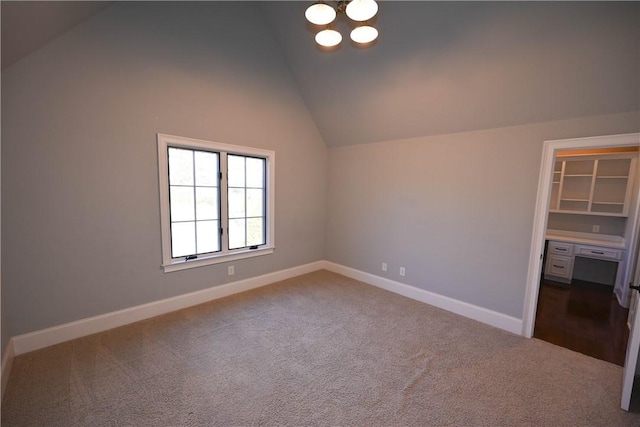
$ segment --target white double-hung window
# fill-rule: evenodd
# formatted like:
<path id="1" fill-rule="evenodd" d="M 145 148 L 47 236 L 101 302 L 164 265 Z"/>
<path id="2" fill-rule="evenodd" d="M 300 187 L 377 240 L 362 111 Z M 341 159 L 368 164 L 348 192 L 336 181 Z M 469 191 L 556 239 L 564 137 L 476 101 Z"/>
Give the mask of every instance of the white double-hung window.
<path id="1" fill-rule="evenodd" d="M 272 253 L 274 249 L 274 178 L 275 156 L 274 151 L 224 144 L 168 135 L 158 134 L 158 153 L 162 238 L 163 267 L 166 272 Z"/>

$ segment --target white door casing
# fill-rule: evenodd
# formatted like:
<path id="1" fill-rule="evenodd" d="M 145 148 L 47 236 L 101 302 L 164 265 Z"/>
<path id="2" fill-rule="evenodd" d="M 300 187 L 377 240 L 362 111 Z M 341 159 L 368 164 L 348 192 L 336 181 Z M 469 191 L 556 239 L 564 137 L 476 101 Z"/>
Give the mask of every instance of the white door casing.
<path id="1" fill-rule="evenodd" d="M 533 335 L 543 255 L 545 242 L 545 238 L 555 155 L 557 151 L 580 149 L 619 147 L 635 147 L 640 145 L 640 133 L 626 134 L 581 138 L 545 141 L 543 147 L 542 161 L 541 165 L 537 198 L 532 235 L 529 266 L 527 280 L 523 318 L 523 328 L 522 335 L 529 338 Z M 627 244 L 629 248 L 635 247 L 637 236 Z"/>
<path id="2" fill-rule="evenodd" d="M 622 385 L 621 408 L 628 411 L 630 406 L 635 376 L 637 371 L 638 358 L 640 350 L 640 292 L 632 291 L 632 299 L 628 322 L 630 330 L 629 335 L 622 381 Z M 627 270 L 629 274 L 633 274 L 633 285 L 640 286 L 640 242 L 638 237 L 640 233 L 640 223 L 634 224 L 635 238 L 633 249 L 635 258 L 635 262 L 629 262 Z M 636 179 L 640 178 L 640 171 L 636 171 Z M 638 197 L 638 206 L 640 206 L 640 197 Z M 635 267 L 635 272 L 630 267 Z"/>
<path id="3" fill-rule="evenodd" d="M 622 388 L 621 407 L 625 410 L 629 410 L 630 403 L 632 394 L 638 359 L 638 354 L 640 350 L 640 307 L 638 307 L 638 293 L 634 292 L 632 296 L 633 301 L 631 305 L 635 308 L 631 319 L 631 323 L 622 382 Z M 640 285 L 640 257 L 639 255 L 636 266 L 634 285 Z"/>
<path id="4" fill-rule="evenodd" d="M 567 150 L 618 147 L 635 147 L 640 146 L 640 133 L 626 134 L 544 141 L 533 227 L 523 317 L 523 326 L 522 335 L 528 338 L 533 336 L 545 240 L 555 157 L 558 151 Z M 622 408 L 628 410 L 640 345 L 640 308 L 636 309 L 628 344 L 627 355 L 623 379 L 622 400 Z M 634 234 L 628 243 L 627 247 L 632 254 L 638 243 L 637 223 L 633 228 Z M 639 209 L 635 209 L 634 217 L 629 219 L 637 222 Z M 640 274 L 640 265 L 636 269 L 636 285 L 640 284 L 637 278 Z M 640 205 L 640 197 L 637 197 L 638 203 Z M 629 278 L 624 279 L 628 284 Z M 630 265 L 633 259 L 629 259 Z"/>

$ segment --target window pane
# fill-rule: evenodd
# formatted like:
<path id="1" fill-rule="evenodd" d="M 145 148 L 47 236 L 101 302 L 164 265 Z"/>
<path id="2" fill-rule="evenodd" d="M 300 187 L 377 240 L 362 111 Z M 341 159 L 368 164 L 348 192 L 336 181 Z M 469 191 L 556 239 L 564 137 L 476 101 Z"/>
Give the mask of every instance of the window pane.
<path id="1" fill-rule="evenodd" d="M 174 148 L 168 148 L 169 162 L 169 181 L 170 185 L 193 185 L 193 150 L 180 149 Z"/>
<path id="2" fill-rule="evenodd" d="M 218 221 L 197 221 L 197 254 L 219 251 L 220 249 L 220 238 Z"/>
<path id="3" fill-rule="evenodd" d="M 260 189 L 247 189 L 247 209 L 247 217 L 254 217 L 263 216 L 264 192 Z"/>
<path id="4" fill-rule="evenodd" d="M 229 218 L 240 218 L 245 217 L 245 190 L 242 188 L 230 188 L 228 194 L 228 206 Z"/>
<path id="5" fill-rule="evenodd" d="M 162 235 L 162 266 L 166 272 L 270 253 L 274 250 L 264 246 L 272 242 L 274 219 L 272 218 L 274 197 L 269 184 L 273 181 L 275 151 L 246 147 L 160 134 L 157 135 L 161 231 Z M 198 255 L 198 261 L 190 263 L 183 260 L 190 255 Z M 249 247 L 259 246 L 265 250 L 250 251 Z"/>
<path id="6" fill-rule="evenodd" d="M 171 223 L 172 258 L 196 254 L 195 226 L 195 222 L 186 222 L 182 223 Z"/>
<path id="7" fill-rule="evenodd" d="M 265 244 L 264 222 L 264 218 L 249 218 L 247 221 L 247 246 L 260 245 Z"/>
<path id="8" fill-rule="evenodd" d="M 256 158 L 246 158 L 246 179 L 247 181 L 246 186 L 256 188 L 264 188 L 265 175 L 264 172 L 265 160 Z"/>
<path id="9" fill-rule="evenodd" d="M 228 155 L 227 159 L 228 163 L 228 187 L 245 187 L 245 157 L 241 156 L 232 155 Z"/>
<path id="10" fill-rule="evenodd" d="M 245 240 L 245 219 L 234 219 L 229 221 L 229 249 L 235 249 L 247 246 L 246 245 Z"/>
<path id="11" fill-rule="evenodd" d="M 195 219 L 194 214 L 194 200 L 193 187 L 179 187 L 171 186 L 170 189 L 171 217 L 171 221 L 191 221 Z"/>
<path id="12" fill-rule="evenodd" d="M 219 175 L 218 168 L 218 154 L 209 152 L 197 151 L 195 153 L 195 186 L 218 186 L 218 179 Z"/>
<path id="13" fill-rule="evenodd" d="M 218 188 L 206 187 L 196 187 L 196 220 L 209 220 L 218 219 L 219 214 L 218 211 Z"/>

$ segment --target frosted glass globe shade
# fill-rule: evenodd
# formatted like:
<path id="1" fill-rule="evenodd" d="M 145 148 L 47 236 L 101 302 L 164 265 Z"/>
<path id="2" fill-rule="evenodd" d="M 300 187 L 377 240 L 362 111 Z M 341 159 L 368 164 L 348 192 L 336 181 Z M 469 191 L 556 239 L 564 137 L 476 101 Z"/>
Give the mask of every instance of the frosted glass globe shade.
<path id="1" fill-rule="evenodd" d="M 346 13 L 349 18 L 353 20 L 358 22 L 365 21 L 374 17 L 378 10 L 378 6 L 375 0 L 353 0 L 346 6 Z"/>
<path id="2" fill-rule="evenodd" d="M 324 29 L 326 30 L 321 31 L 316 35 L 315 39 L 318 44 L 325 47 L 332 47 L 337 45 L 341 42 L 342 38 L 341 34 L 337 31 L 329 29 Z"/>
<path id="3" fill-rule="evenodd" d="M 306 19 L 310 22 L 317 25 L 326 25 L 332 22 L 336 17 L 336 12 L 334 8 L 325 3 L 319 2 L 315 3 L 307 8 L 305 14 Z"/>
<path id="4" fill-rule="evenodd" d="M 371 26 L 360 26 L 351 31 L 350 36 L 353 41 L 359 43 L 364 44 L 369 43 L 373 41 L 378 37 L 378 33 L 377 29 Z"/>

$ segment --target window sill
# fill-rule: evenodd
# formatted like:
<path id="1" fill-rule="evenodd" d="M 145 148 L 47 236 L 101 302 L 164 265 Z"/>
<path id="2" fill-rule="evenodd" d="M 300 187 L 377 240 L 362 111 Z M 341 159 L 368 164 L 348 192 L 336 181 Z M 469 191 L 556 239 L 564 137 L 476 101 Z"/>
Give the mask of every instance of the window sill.
<path id="1" fill-rule="evenodd" d="M 231 254 L 217 255 L 210 256 L 188 261 L 178 261 L 168 264 L 162 264 L 165 273 L 210 265 L 217 264 L 265 255 L 272 254 L 275 249 L 273 246 L 264 248 L 235 252 Z"/>

